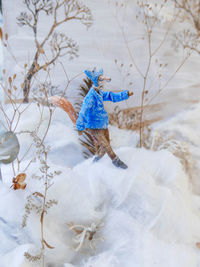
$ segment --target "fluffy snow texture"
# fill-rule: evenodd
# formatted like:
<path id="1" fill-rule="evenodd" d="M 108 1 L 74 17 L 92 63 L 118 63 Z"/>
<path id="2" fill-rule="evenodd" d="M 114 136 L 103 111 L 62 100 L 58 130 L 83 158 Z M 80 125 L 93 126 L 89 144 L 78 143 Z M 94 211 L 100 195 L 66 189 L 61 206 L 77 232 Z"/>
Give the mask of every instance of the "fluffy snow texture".
<path id="1" fill-rule="evenodd" d="M 128 131 L 119 131 L 115 128 L 111 128 L 112 143 L 119 157 L 129 166 L 128 170 L 122 170 L 113 166 L 110 160 L 106 155 L 99 163 L 92 163 L 92 159 L 84 160 L 75 156 L 80 149 L 77 139 L 72 130 L 72 125 L 62 110 L 56 110 L 49 133 L 47 137 L 47 142 L 51 143 L 54 154 L 50 158 L 52 169 L 61 170 L 62 174 L 54 179 L 54 183 L 48 192 L 48 199 L 56 198 L 58 205 L 51 208 L 45 216 L 45 239 L 54 249 L 46 249 L 46 266 L 85 267 L 162 267 L 199 267 L 199 251 L 195 244 L 200 240 L 200 234 L 199 197 L 192 194 L 188 177 L 184 172 L 179 160 L 167 151 L 154 152 L 135 148 L 136 136 Z M 0 238 L 1 242 L 0 251 L 0 267 L 22 267 L 41 266 L 41 263 L 29 263 L 23 256 L 24 252 L 28 251 L 34 255 L 39 253 L 40 243 L 40 225 L 39 216 L 33 213 L 28 217 L 27 227 L 21 228 L 22 219 L 27 196 L 36 191 L 42 192 L 42 181 L 31 179 L 31 175 L 38 167 L 33 165 L 27 173 L 27 189 L 14 191 L 9 188 L 11 184 L 11 170 L 9 166 L 4 166 L 3 171 L 4 182 L 0 186 Z M 74 250 L 75 240 L 75 233 L 69 230 L 67 223 L 89 226 L 93 223 L 100 225 L 99 230 L 93 237 L 96 252 L 88 248 L 89 241 L 85 243 L 81 251 Z M 26 114 L 28 119 L 24 121 L 23 125 L 19 125 L 19 131 L 34 124 L 34 120 L 30 120 L 31 115 L 37 118 L 37 112 L 32 110 L 30 114 Z M 77 151 L 69 156 L 75 158 L 71 165 L 67 162 L 71 147 L 76 147 Z M 116 148 L 116 140 L 122 144 L 122 148 Z M 94 240 L 98 237 L 104 237 L 104 241 L 100 240 Z M 64 154 L 67 159 L 64 164 Z M 25 145 L 28 139 L 24 138 Z"/>

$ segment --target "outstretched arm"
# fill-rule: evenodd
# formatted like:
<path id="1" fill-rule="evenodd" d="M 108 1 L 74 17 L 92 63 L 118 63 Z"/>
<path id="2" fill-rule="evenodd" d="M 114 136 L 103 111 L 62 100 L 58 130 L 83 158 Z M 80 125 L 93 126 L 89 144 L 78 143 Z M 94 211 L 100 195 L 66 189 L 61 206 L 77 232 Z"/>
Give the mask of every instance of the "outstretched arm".
<path id="1" fill-rule="evenodd" d="M 129 96 L 133 95 L 133 92 L 129 92 L 128 90 L 124 90 L 124 91 L 116 93 L 112 92 L 104 92 L 103 90 L 103 101 L 107 101 L 118 102 L 128 99 Z"/>

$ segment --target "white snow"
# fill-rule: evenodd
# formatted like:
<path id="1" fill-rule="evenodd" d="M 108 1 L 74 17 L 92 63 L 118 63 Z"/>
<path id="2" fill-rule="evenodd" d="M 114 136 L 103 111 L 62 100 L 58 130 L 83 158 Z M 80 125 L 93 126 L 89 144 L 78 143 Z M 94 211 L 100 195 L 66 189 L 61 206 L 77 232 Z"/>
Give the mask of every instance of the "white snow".
<path id="1" fill-rule="evenodd" d="M 50 209 L 45 216 L 45 229 L 44 233 L 45 239 L 54 249 L 46 248 L 45 256 L 46 266 L 107 267 L 113 266 L 140 267 L 197 267 L 199 263 L 199 251 L 195 243 L 200 241 L 200 217 L 199 213 L 200 201 L 199 196 L 194 195 L 192 191 L 190 181 L 179 160 L 169 152 L 165 150 L 159 151 L 151 151 L 135 148 L 137 136 L 131 132 L 110 127 L 112 144 L 119 157 L 130 167 L 126 170 L 121 170 L 112 165 L 111 161 L 106 155 L 99 163 L 93 163 L 91 159 L 83 160 L 74 149 L 70 150 L 69 145 L 76 147 L 81 155 L 81 148 L 78 143 L 77 136 L 73 131 L 72 124 L 66 115 L 62 110 L 56 109 L 54 113 L 51 126 L 45 143 L 52 145 L 49 163 L 53 170 L 61 170 L 62 174 L 54 178 L 54 183 L 48 191 L 48 199 L 56 199 L 59 203 Z M 29 217 L 25 228 L 21 227 L 22 219 L 27 196 L 36 191 L 43 192 L 43 182 L 31 178 L 32 173 L 37 173 L 38 166 L 35 162 L 27 171 L 27 186 L 25 190 L 14 191 L 10 188 L 12 176 L 11 165 L 3 166 L 3 182 L 0 186 L 0 237 L 4 244 L 0 248 L 1 267 L 8 267 L 12 266 L 21 267 L 41 266 L 40 263 L 31 263 L 24 258 L 24 252 L 28 251 L 35 256 L 40 252 L 40 220 L 38 215 L 33 212 Z M 80 252 L 74 249 L 75 241 L 75 233 L 69 229 L 69 222 L 77 225 L 90 226 L 93 222 L 97 225 L 104 224 L 99 228 L 98 235 L 105 240 L 95 240 L 98 233 L 94 234 L 94 241 L 95 251 L 89 248 L 89 241 L 84 242 Z M 35 104 L 26 114 L 24 123 L 19 124 L 17 131 L 25 130 L 35 123 L 39 115 Z M 190 121 L 190 116 L 198 115 L 198 107 L 193 112 L 189 110 L 185 117 Z M 21 137 L 22 151 L 30 139 Z M 172 122 L 166 128 L 173 127 Z M 69 158 L 74 158 L 70 165 Z M 43 127 L 47 122 L 46 115 Z M 46 108 L 43 114 L 48 114 Z M 64 160 L 66 156 L 66 164 Z"/>
<path id="2" fill-rule="evenodd" d="M 174 79 L 156 101 L 165 102 L 159 113 L 168 119 L 154 125 L 153 131 L 162 134 L 173 134 L 177 139 L 187 143 L 192 157 L 198 161 L 197 175 L 191 180 L 178 159 L 167 150 L 153 151 L 136 148 L 138 133 L 122 130 L 112 126 L 109 127 L 112 146 L 121 159 L 130 167 L 126 171 L 114 167 L 107 155 L 97 163 L 92 163 L 92 158 L 84 161 L 81 144 L 71 122 L 64 112 L 58 109 L 54 111 L 50 128 L 44 143 L 51 146 L 48 162 L 52 169 L 63 171 L 60 175 L 55 177 L 47 195 L 47 199 L 56 199 L 59 203 L 52 207 L 44 217 L 44 236 L 46 241 L 53 249 L 45 248 L 45 267 L 178 267 L 200 267 L 200 252 L 195 243 L 200 241 L 200 214 L 199 179 L 200 139 L 199 134 L 200 104 L 192 105 L 193 101 L 199 100 L 199 55 L 194 53 L 178 73 Z M 129 89 L 135 93 L 131 99 L 122 103 L 125 108 L 134 107 L 140 103 L 143 81 L 134 68 L 130 78 L 134 85 L 129 85 L 129 79 L 123 79 L 129 70 L 130 58 L 120 30 L 114 15 L 117 10 L 112 2 L 107 0 L 97 1 L 83 0 L 85 4 L 91 8 L 95 20 L 93 25 L 88 31 L 79 23 L 64 25 L 58 28 L 80 44 L 80 56 L 72 61 L 63 58 L 62 61 L 70 79 L 79 73 L 81 74 L 70 83 L 67 93 L 71 101 L 76 101 L 77 89 L 82 82 L 84 68 L 103 67 L 106 75 L 113 78 L 109 90 Z M 21 227 L 28 196 L 35 192 L 43 193 L 44 187 L 43 181 L 31 178 L 33 174 L 39 174 L 39 163 L 32 163 L 26 172 L 27 189 L 14 191 L 11 187 L 13 175 L 11 164 L 1 166 L 3 181 L 0 186 L 0 267 L 40 267 L 42 262 L 29 262 L 24 256 L 25 251 L 38 256 L 41 246 L 40 216 L 33 211 L 28 218 L 26 228 Z M 21 0 L 16 1 L 4 0 L 4 29 L 8 34 L 8 40 L 13 56 L 6 49 L 4 65 L 6 72 L 6 79 L 16 73 L 16 85 L 20 87 L 24 76 L 22 72 L 24 63 L 30 63 L 35 51 L 33 39 L 28 28 L 16 26 L 16 17 L 25 9 Z M 145 71 L 148 50 L 146 44 L 142 41 L 143 31 L 136 19 L 136 1 L 125 1 L 128 5 L 119 18 L 123 17 L 122 24 L 125 28 L 129 44 L 134 53 L 135 59 L 141 70 Z M 182 56 L 171 47 L 171 34 L 158 55 L 159 62 L 170 64 L 163 80 L 172 74 Z M 40 117 L 39 108 L 33 102 L 28 110 L 24 113 L 17 127 L 16 132 L 35 130 Z M 71 223 L 87 229 L 93 225 L 97 229 L 92 238 L 93 244 L 88 240 L 84 241 L 80 251 L 73 246 L 77 245 L 75 232 L 69 229 Z M 154 49 L 161 41 L 172 15 L 170 6 L 159 13 L 163 29 L 156 29 L 153 44 Z M 57 64 L 51 74 L 51 82 L 63 89 L 68 82 L 61 65 Z M 29 134 L 18 134 L 21 147 L 19 157 L 23 157 L 32 140 Z M 154 93 L 158 85 L 155 74 L 157 70 L 156 65 L 151 69 L 147 87 Z M 48 124 L 49 110 L 44 108 L 42 121 L 39 132 L 41 138 L 44 134 Z M 35 154 L 35 150 L 31 149 L 20 165 L 20 172 L 24 169 Z M 47 30 L 46 19 L 42 17 L 40 22 L 39 41 Z M 120 74 L 115 63 L 115 59 L 125 64 Z M 12 108 L 7 104 L 6 114 L 12 118 Z M 47 77 L 42 72 L 37 78 L 43 80 Z M 180 24 L 175 24 L 172 34 L 179 28 Z M 106 108 L 111 109 L 114 105 L 109 103 Z M 0 49 L 0 65 L 3 63 Z M 36 80 L 32 86 L 38 86 Z M 169 118 L 175 112 L 176 116 Z M 188 25 L 182 24 L 182 28 Z"/>

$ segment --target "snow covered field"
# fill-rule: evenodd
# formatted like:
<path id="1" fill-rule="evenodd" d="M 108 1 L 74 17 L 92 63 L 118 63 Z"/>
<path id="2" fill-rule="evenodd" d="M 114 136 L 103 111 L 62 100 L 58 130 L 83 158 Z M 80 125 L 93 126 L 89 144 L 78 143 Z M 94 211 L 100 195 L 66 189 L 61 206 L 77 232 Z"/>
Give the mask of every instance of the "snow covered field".
<path id="1" fill-rule="evenodd" d="M 156 114 L 165 119 L 151 125 L 151 134 L 148 145 L 151 150 L 137 148 L 139 137 L 137 132 L 119 129 L 113 126 L 109 126 L 112 147 L 123 161 L 128 165 L 127 171 L 115 168 L 107 155 L 97 163 L 92 162 L 93 158 L 84 159 L 83 150 L 73 125 L 66 113 L 58 108 L 54 110 L 48 133 L 45 139 L 45 145 L 50 146 L 47 161 L 51 171 L 62 172 L 52 179 L 52 183 L 47 192 L 47 201 L 54 200 L 57 204 L 50 207 L 44 215 L 45 262 L 46 267 L 200 267 L 200 250 L 197 244 L 200 240 L 200 184 L 199 180 L 200 162 L 200 133 L 199 55 L 193 53 L 189 59 L 166 88 L 153 103 L 164 103 Z M 45 192 L 44 180 L 33 177 L 42 175 L 40 162 L 36 161 L 29 164 L 36 154 L 33 138 L 26 131 L 33 131 L 41 120 L 38 134 L 42 139 L 49 124 L 49 109 L 33 102 L 28 107 L 22 103 L 20 110 L 27 108 L 21 116 L 15 131 L 20 143 L 20 159 L 24 154 L 32 143 L 30 150 L 18 166 L 15 160 L 14 167 L 17 175 L 25 169 L 27 186 L 24 190 L 15 190 L 11 188 L 13 175 L 13 165 L 1 165 L 3 180 L 0 185 L 0 267 L 42 267 L 41 261 L 29 261 L 23 254 L 29 252 L 33 256 L 41 253 L 41 216 L 31 207 L 26 226 L 22 227 L 27 202 L 30 196 L 37 195 L 34 205 L 42 205 L 41 197 Z M 112 1 L 83 0 L 92 11 L 95 21 L 90 29 L 86 30 L 83 25 L 76 24 L 62 25 L 59 29 L 74 39 L 80 45 L 80 56 L 72 61 L 62 58 L 62 62 L 70 79 L 75 75 L 82 73 L 86 67 L 103 67 L 106 75 L 112 77 L 112 81 L 106 89 L 111 90 L 129 89 L 134 91 L 134 96 L 119 107 L 128 108 L 137 106 L 141 100 L 142 80 L 136 71 L 132 72 L 133 85 L 129 86 L 128 79 L 123 79 L 131 60 L 115 17 L 116 8 Z M 18 87 L 23 81 L 24 62 L 29 64 L 34 52 L 33 38 L 27 27 L 19 28 L 15 19 L 24 8 L 22 0 L 3 0 L 4 28 L 8 34 L 9 49 L 13 52 L 5 50 L 4 67 L 7 72 L 6 79 L 16 73 L 15 83 Z M 124 2 L 128 5 L 124 13 L 126 33 L 130 45 L 134 43 L 135 58 L 143 72 L 145 68 L 146 51 L 142 44 L 141 28 L 136 26 L 136 1 L 117 1 L 120 3 Z M 164 74 L 164 79 L 170 75 L 182 57 L 182 53 L 174 50 L 171 45 L 172 34 L 157 57 L 164 63 L 169 63 L 169 69 Z M 51 72 L 51 84 L 65 88 L 67 79 L 61 64 L 59 62 Z M 71 82 L 67 90 L 67 96 L 73 103 L 76 99 L 79 87 L 85 76 L 81 74 Z M 168 7 L 159 18 L 164 23 L 160 26 L 166 29 L 172 12 Z M 48 23 L 42 16 L 37 39 L 41 40 L 47 30 Z M 157 82 L 153 67 L 148 86 L 155 93 Z M 162 29 L 157 28 L 153 45 L 154 49 L 161 40 Z M 125 64 L 121 75 L 117 68 L 115 59 Z M 7 115 L 12 118 L 12 105 L 8 104 L 4 106 Z M 36 78 L 42 81 L 45 72 L 41 72 Z M 111 111 L 115 104 L 107 104 L 106 109 Z M 3 104 L 4 96 L 1 90 L 0 97 Z M 34 80 L 33 85 L 38 85 Z M 0 132 L 4 130 L 0 127 Z"/>
<path id="2" fill-rule="evenodd" d="M 45 216 L 44 236 L 46 240 L 54 249 L 46 248 L 45 253 L 46 266 L 81 266 L 108 267 L 112 266 L 141 267 L 178 267 L 195 267 L 200 266 L 200 253 L 195 243 L 200 241 L 200 197 L 193 193 L 190 180 L 179 160 L 167 150 L 153 151 L 135 148 L 138 139 L 137 135 L 131 132 L 110 127 L 112 143 L 116 151 L 123 161 L 129 166 L 128 170 L 121 170 L 114 167 L 107 155 L 98 163 L 92 163 L 92 158 L 84 160 L 81 155 L 81 149 L 71 123 L 67 116 L 62 110 L 56 109 L 53 115 L 52 123 L 46 141 L 51 146 L 50 159 L 49 163 L 52 169 L 63 171 L 60 175 L 54 178 L 53 183 L 48 192 L 48 199 L 56 199 L 58 204 L 52 207 Z M 24 251 L 36 255 L 40 252 L 40 218 L 34 211 L 29 215 L 26 228 L 21 227 L 27 195 L 36 192 L 43 192 L 43 180 L 34 180 L 30 175 L 38 173 L 38 165 L 34 162 L 27 172 L 27 186 L 25 190 L 11 191 L 11 165 L 3 166 L 3 182 L 0 187 L 1 202 L 0 207 L 0 238 L 3 242 L 0 248 L 1 267 L 21 267 L 42 266 L 36 262 L 32 263 L 24 258 Z M 186 139 L 196 142 L 199 148 L 200 140 L 192 138 L 191 126 L 192 118 L 199 119 L 199 105 L 190 110 L 186 111 L 184 125 L 181 121 L 183 117 L 179 115 L 175 118 L 157 126 L 157 131 L 178 127 L 178 122 L 186 131 L 181 131 Z M 95 226 L 96 232 L 93 237 L 92 242 L 87 239 L 83 242 L 77 251 L 74 247 L 81 244 L 75 242 L 76 233 L 68 228 L 70 223 L 87 227 Z M 28 111 L 17 130 L 33 129 L 39 115 L 38 108 L 33 105 Z M 29 136 L 21 138 L 21 154 L 27 145 Z M 43 128 L 47 123 L 48 113 L 46 109 L 43 124 Z"/>

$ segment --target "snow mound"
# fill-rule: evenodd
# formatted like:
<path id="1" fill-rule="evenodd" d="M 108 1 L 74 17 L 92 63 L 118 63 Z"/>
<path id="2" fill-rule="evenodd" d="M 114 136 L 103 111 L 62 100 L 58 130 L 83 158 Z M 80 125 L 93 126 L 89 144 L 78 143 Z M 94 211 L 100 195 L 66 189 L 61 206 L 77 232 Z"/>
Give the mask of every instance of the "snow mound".
<path id="1" fill-rule="evenodd" d="M 46 266 L 51 266 L 116 267 L 120 266 L 133 267 L 178 267 L 196 267 L 199 261 L 199 252 L 195 245 L 200 239 L 200 219 L 197 206 L 197 197 L 193 197 L 188 179 L 183 170 L 179 160 L 167 151 L 154 152 L 143 149 L 126 147 L 115 150 L 120 157 L 129 167 L 126 171 L 115 167 L 106 155 L 99 163 L 92 163 L 92 159 L 86 160 L 72 168 L 62 168 L 62 174 L 54 179 L 54 184 L 48 191 L 48 198 L 54 198 L 58 201 L 58 205 L 50 209 L 45 217 L 45 239 L 54 249 L 46 249 Z M 23 257 L 24 251 L 32 252 L 40 247 L 40 226 L 39 217 L 34 213 L 29 216 L 26 228 L 20 229 L 26 198 L 33 189 L 41 192 L 41 183 L 33 185 L 30 178 L 25 191 L 12 191 L 8 189 L 9 184 L 1 184 L 0 189 L 1 202 L 0 207 L 0 223 L 4 226 L 0 227 L 0 234 L 3 238 L 5 246 L 0 248 L 1 267 L 18 266 L 22 267 L 41 266 L 29 262 Z M 76 233 L 68 228 L 70 223 L 77 225 L 91 226 L 91 224 L 101 225 L 92 238 L 94 250 L 90 247 L 90 241 L 84 242 L 79 252 L 74 248 Z M 81 253 L 87 248 L 87 253 Z M 12 209 L 15 202 L 16 208 Z M 16 261 L 19 265 L 13 265 Z"/>

